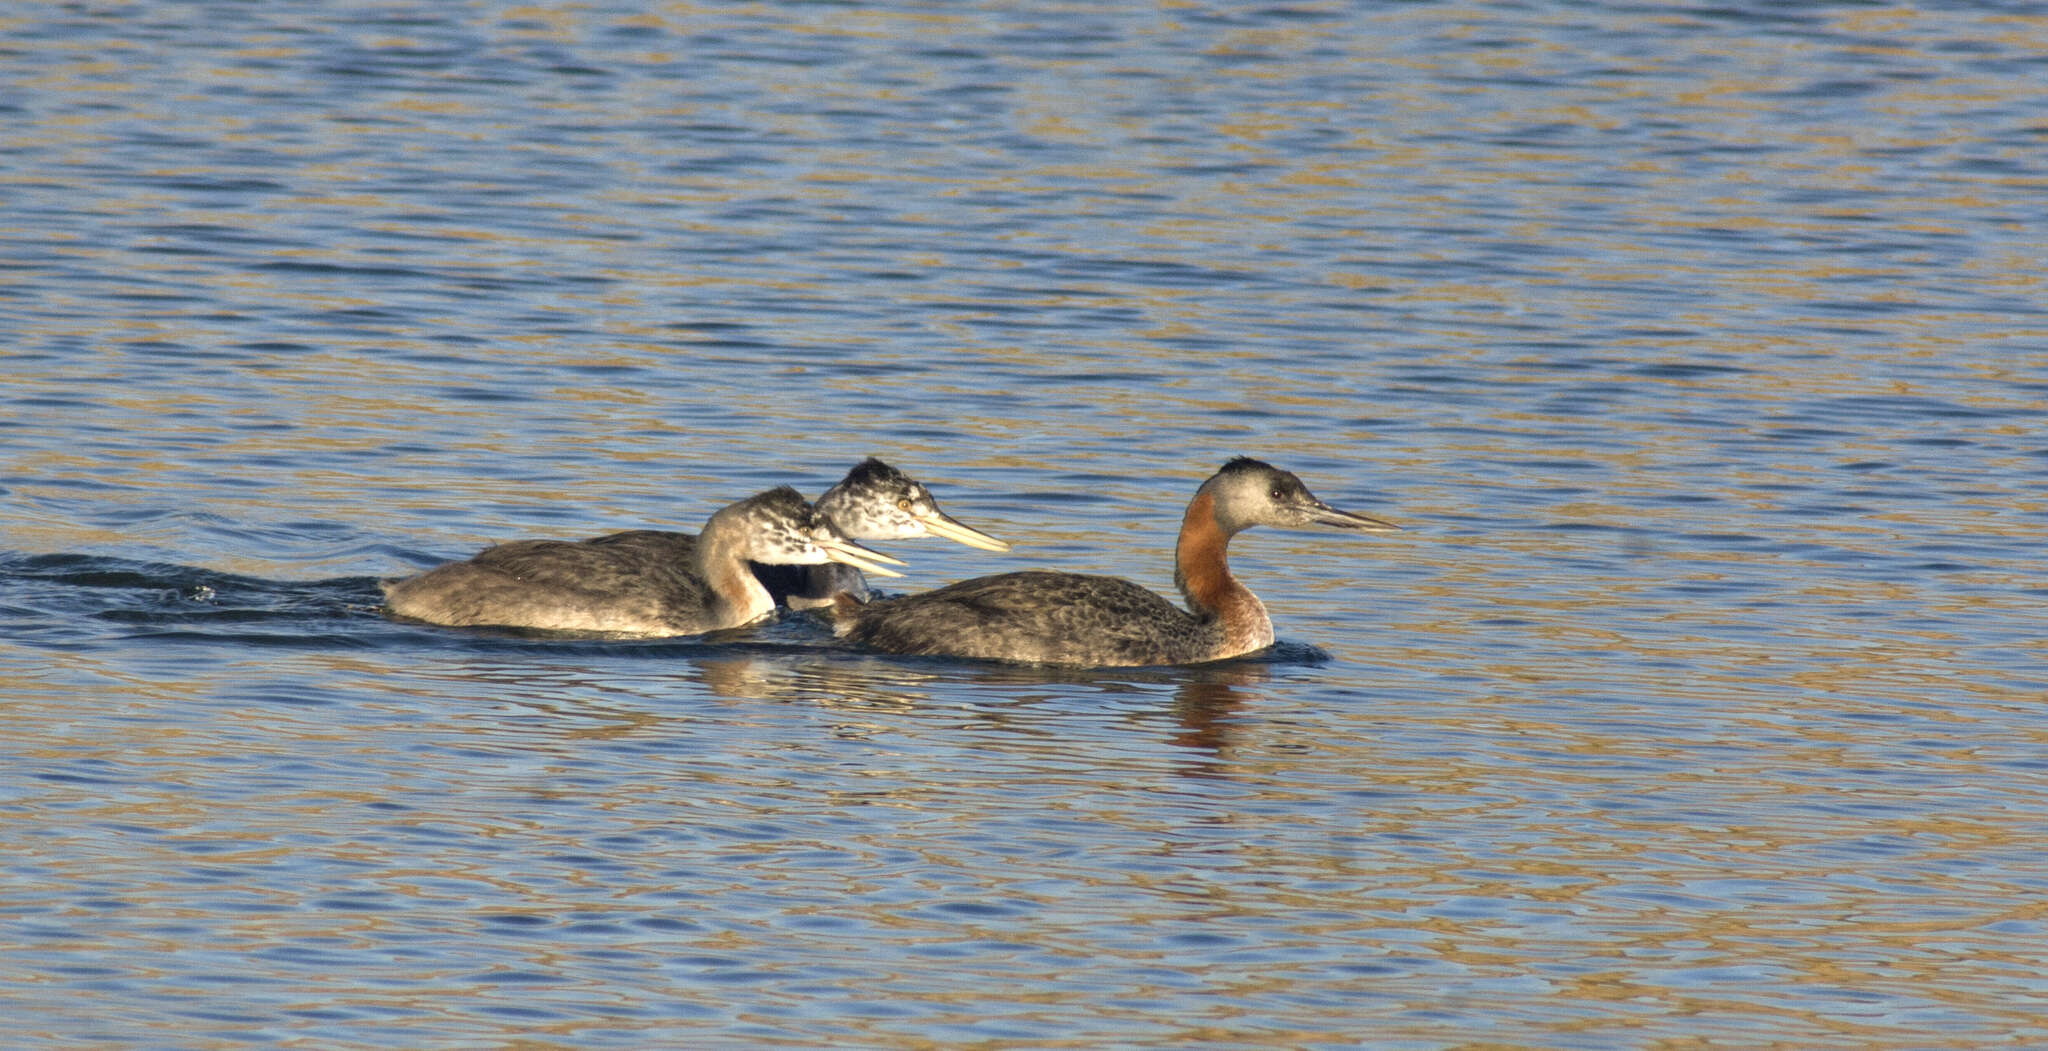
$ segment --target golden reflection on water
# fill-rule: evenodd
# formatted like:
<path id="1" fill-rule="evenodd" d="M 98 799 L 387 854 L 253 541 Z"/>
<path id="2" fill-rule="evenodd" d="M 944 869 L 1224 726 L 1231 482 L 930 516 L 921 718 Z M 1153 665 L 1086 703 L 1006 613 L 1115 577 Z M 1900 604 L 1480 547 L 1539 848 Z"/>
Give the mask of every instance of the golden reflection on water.
<path id="1" fill-rule="evenodd" d="M 1898 1003 L 2037 1030 L 2039 899 L 2028 756 L 2039 752 L 2037 582 L 2019 552 L 2039 531 L 2037 368 L 2032 304 L 2048 297 L 2028 243 L 2027 79 L 1956 61 L 1955 43 L 2033 55 L 2041 18 L 1847 9 L 1808 29 L 1884 37 L 1832 46 L 1675 13 L 1632 19 L 1686 42 L 1680 53 L 1580 31 L 1586 13 L 1411 4 L 1345 21 L 1215 27 L 1176 6 L 1087 61 L 1002 47 L 1005 15 L 667 6 L 626 16 L 588 7 L 466 15 L 484 48 L 581 47 L 606 28 L 649 26 L 583 94 L 502 62 L 513 104 L 448 78 L 213 107 L 202 89 L 285 83 L 237 63 L 309 63 L 296 35 L 232 28 L 200 72 L 143 61 L 151 42 L 38 40 L 8 172 L 12 345 L 41 353 L 10 373 L 9 548 L 121 553 L 284 580 L 390 572 L 500 538 L 694 522 L 768 476 L 816 490 L 869 451 L 943 480 L 948 507 L 1018 542 L 1006 559 L 912 548 L 914 587 L 1035 564 L 1124 575 L 1169 592 L 1172 533 L 1193 486 L 1229 454 L 1267 455 L 1333 501 L 1410 527 L 1370 541 L 1260 531 L 1232 551 L 1289 642 L 1322 647 L 1331 662 L 1107 676 L 872 660 L 749 638 L 656 652 L 515 643 L 343 620 L 332 642 L 261 649 L 155 595 L 85 602 L 42 580 L 10 615 L 59 642 L 0 646 L 14 769 L 43 774 L 9 802 L 10 918 L 62 930 L 32 946 L 196 1004 L 225 960 L 263 960 L 263 1003 L 341 1015 L 434 1019 L 456 1004 L 574 1003 L 588 1015 L 521 1025 L 575 1044 L 614 1006 L 654 1013 L 603 1024 L 675 1037 L 659 1004 L 760 1023 L 874 997 L 925 1012 L 916 1040 L 1011 1009 L 1146 1025 L 1152 1001 L 1175 1005 L 1174 1040 L 1320 1042 L 1313 1022 L 1443 1012 L 1563 1037 L 1896 1039 Z M 832 60 L 781 61 L 739 102 L 643 75 L 758 20 Z M 1865 104 L 1807 91 L 1836 46 L 1896 69 Z M 251 174 L 201 150 L 135 145 L 133 125 L 254 154 L 257 191 L 204 190 Z M 350 45 L 392 59 L 441 46 L 427 28 L 362 30 Z M 989 119 L 942 50 L 1010 89 Z M 906 1029 L 852 1017 L 838 1033 L 902 1043 Z M 157 601 L 167 622 L 103 620 Z M 1978 414 L 1899 416 L 1923 400 Z"/>
<path id="2" fill-rule="evenodd" d="M 1862 787 L 1801 784 L 1789 794 L 1806 818 L 1786 819 L 1780 770 L 1855 769 L 1855 750 L 1882 730 L 1788 726 L 1765 710 L 1719 727 L 1730 747 L 1718 766 L 1690 768 L 1702 740 L 1559 722 L 1511 704 L 1438 713 L 1386 703 L 1356 713 L 1353 734 L 1291 728 L 1274 706 L 1294 705 L 1263 665 L 1128 678 L 1129 695 L 1165 701 L 1124 746 L 1136 784 L 1111 787 L 1074 766 L 1115 756 L 1107 741 L 1061 732 L 1092 696 L 1115 696 L 1099 678 L 994 667 L 973 672 L 1013 705 L 961 705 L 957 668 L 889 668 L 863 661 L 711 656 L 647 669 L 637 698 L 611 673 L 603 703 L 534 708 L 540 721 L 493 716 L 490 698 L 561 693 L 598 680 L 571 654 L 545 665 L 503 656 L 431 677 L 393 678 L 383 657 L 318 656 L 326 672 L 373 677 L 388 696 L 329 726 L 336 712 L 276 710 L 244 721 L 233 749 L 391 771 L 394 746 L 421 758 L 451 747 L 474 769 L 463 785 L 427 764 L 387 788 L 324 786 L 223 798 L 213 733 L 136 723 L 136 737 L 36 751 L 46 761 L 115 754 L 155 772 L 145 785 L 68 794 L 67 823 L 183 830 L 87 850 L 118 861 L 77 875 L 123 895 L 174 900 L 193 865 L 252 877 L 314 862 L 365 873 L 304 903 L 266 877 L 240 896 L 275 909 L 217 923 L 209 905 L 145 904 L 146 923 L 208 922 L 208 943 L 224 951 L 305 944 L 374 955 L 410 930 L 416 910 L 529 916 L 538 931 L 559 923 L 565 903 L 587 921 L 640 915 L 663 879 L 653 870 L 589 872 L 543 860 L 565 851 L 605 858 L 609 853 L 542 827 L 549 806 L 592 807 L 612 838 L 661 837 L 667 827 L 735 807 L 764 824 L 803 822 L 787 758 L 820 749 L 776 725 L 818 704 L 839 738 L 877 747 L 853 774 L 817 786 L 843 808 L 893 807 L 914 824 L 843 828 L 828 839 L 802 828 L 682 853 L 668 846 L 656 864 L 719 867 L 733 892 L 826 893 L 796 857 L 809 850 L 836 851 L 846 872 L 814 910 L 850 927 L 852 943 L 819 932 L 821 957 L 960 938 L 958 926 L 906 903 L 884 857 L 910 849 L 934 864 L 981 867 L 993 900 L 1037 912 L 1031 939 L 1040 951 L 1109 952 L 1133 966 L 1174 966 L 1185 957 L 1137 932 L 1192 920 L 1221 933 L 1248 919 L 1300 912 L 1280 940 L 1336 941 L 1450 968 L 1473 979 L 1543 973 L 1558 997 L 1645 996 L 1666 1008 L 1782 1017 L 1820 1033 L 1869 1033 L 1843 1017 L 1709 977 L 1751 967 L 1793 983 L 1867 988 L 1928 981 L 1932 998 L 1998 1017 L 2016 1011 L 1943 981 L 1956 956 L 2017 966 L 2032 958 L 1973 930 L 1984 922 L 2042 922 L 2044 909 L 2009 907 L 1993 917 L 1928 918 L 1843 874 L 1842 837 L 1914 840 L 1918 871 L 2024 852 L 2028 839 L 2005 823 L 1974 815 L 1881 817 L 1849 827 L 1813 816 L 1861 801 Z M 1084 889 L 1032 889 L 1061 840 L 1049 829 L 999 845 L 972 828 L 982 810 L 958 801 L 1021 790 L 1050 794 L 1047 818 L 1120 829 L 1109 851 L 1152 855 L 1158 867 Z M 775 958 L 787 934 L 734 917 L 658 940 L 623 930 L 610 941 L 622 953 Z M 1187 776 L 1221 776 L 1247 789 L 1234 805 L 1257 816 L 1142 806 L 1151 772 L 1135 758 L 1154 745 L 1185 754 L 1172 764 Z M 715 757 L 696 753 L 676 731 L 703 719 L 675 709 L 669 676 L 708 683 L 759 736 Z M 1260 998 L 1295 981 L 1287 964 L 1207 974 L 1219 995 Z M 498 961 L 549 974 L 583 974 L 579 954 L 540 938 Z M 111 671 L 142 691 L 133 709 L 206 702 L 209 684 L 197 678 L 176 690 Z M 510 854 L 421 861 L 423 846 L 513 836 L 526 845 Z M 1347 823 L 1316 815 L 1331 780 L 1376 793 Z M 673 754 L 592 767 L 592 744 L 683 743 Z M 454 959 L 427 975 L 450 995 L 496 996 Z M 180 940 L 142 927 L 111 935 L 145 959 L 177 951 Z M 1071 911 L 1076 894 L 1116 900 L 1113 939 Z M 1344 829 L 1351 841 L 1305 857 L 1293 825 Z M 978 992 L 935 986 L 918 994 L 941 1010 L 972 1011 Z M 946 770 L 918 757 L 912 734 L 965 752 Z M 409 1003 L 407 992 L 360 990 L 347 999 L 358 1010 Z M 506 830 L 505 790 L 517 790 L 532 813 Z M 179 973 L 142 962 L 128 976 L 178 982 Z M 906 994 L 921 972 L 897 965 L 889 984 Z M 364 806 L 407 806 L 359 829 Z M 1190 840 L 1185 820 L 1213 826 L 1224 838 Z M 14 708 L 31 740 L 40 736 L 31 704 Z M 1032 997 L 1051 1008 L 1075 994 L 1040 987 Z M 416 821 L 431 822 L 433 840 L 400 837 Z M 1267 875 L 1272 882 L 1216 879 L 1224 870 Z M 350 901 L 381 901 L 397 910 L 350 911 Z M 990 919 L 985 938 L 1014 938 Z M 262 827 L 296 842 L 264 842 Z"/>

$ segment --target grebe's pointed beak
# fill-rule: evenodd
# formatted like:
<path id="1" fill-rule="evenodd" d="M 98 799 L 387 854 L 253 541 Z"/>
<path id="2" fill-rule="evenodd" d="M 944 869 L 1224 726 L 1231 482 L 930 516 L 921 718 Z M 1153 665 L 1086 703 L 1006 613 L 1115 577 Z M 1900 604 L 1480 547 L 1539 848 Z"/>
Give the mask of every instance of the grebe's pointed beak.
<path id="1" fill-rule="evenodd" d="M 903 577 L 902 573 L 887 568 L 882 564 L 908 565 L 900 560 L 862 546 L 849 539 L 835 538 L 816 541 L 818 547 L 823 550 L 830 561 L 851 566 L 864 572 L 885 577 Z"/>
<path id="2" fill-rule="evenodd" d="M 931 534 L 982 550 L 1001 552 L 1010 550 L 1009 544 L 963 524 L 941 511 L 935 509 L 929 516 L 922 516 L 918 519 Z"/>
<path id="3" fill-rule="evenodd" d="M 1315 501 L 1307 513 L 1310 521 L 1315 524 L 1341 529 L 1363 531 L 1398 531 L 1402 528 L 1389 522 L 1343 510 Z"/>

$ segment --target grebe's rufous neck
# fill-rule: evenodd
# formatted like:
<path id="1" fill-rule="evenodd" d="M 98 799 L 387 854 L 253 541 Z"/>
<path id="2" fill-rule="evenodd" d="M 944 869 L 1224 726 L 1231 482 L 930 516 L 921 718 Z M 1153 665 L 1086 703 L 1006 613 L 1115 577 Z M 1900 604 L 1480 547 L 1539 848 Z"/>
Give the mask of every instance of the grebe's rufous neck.
<path id="1" fill-rule="evenodd" d="M 1189 607 L 1183 611 L 1148 589 L 1119 578 L 1033 570 L 978 578 L 920 594 L 862 604 L 849 597 L 837 600 L 830 611 L 837 633 L 861 645 L 888 652 L 1080 666 L 1168 665 L 1218 660 L 1251 653 L 1271 645 L 1276 636 L 1261 600 L 1229 573 L 1226 554 L 1230 537 L 1252 526 L 1325 527 L 1353 531 L 1398 529 L 1390 523 L 1331 507 L 1315 497 L 1295 475 L 1255 460 L 1237 457 L 1201 485 L 1185 513 L 1176 550 L 1175 579 Z"/>
<path id="2" fill-rule="evenodd" d="M 775 602 L 750 570 L 750 563 L 811 565 L 841 563 L 886 576 L 901 576 L 879 563 L 899 561 L 855 544 L 793 489 L 784 486 L 735 503 L 714 512 L 684 558 L 676 558 L 675 534 L 639 530 L 583 541 L 525 540 L 494 546 L 465 561 L 445 564 L 413 577 L 384 583 L 389 611 L 397 616 L 444 625 L 496 626 L 646 636 L 680 636 L 742 626 L 773 612 Z"/>

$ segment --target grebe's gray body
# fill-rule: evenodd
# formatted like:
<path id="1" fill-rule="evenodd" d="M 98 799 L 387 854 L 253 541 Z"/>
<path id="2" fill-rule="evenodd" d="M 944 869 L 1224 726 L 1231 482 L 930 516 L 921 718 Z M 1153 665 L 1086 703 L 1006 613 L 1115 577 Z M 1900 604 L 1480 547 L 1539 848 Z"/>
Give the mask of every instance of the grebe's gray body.
<path id="1" fill-rule="evenodd" d="M 1217 660 L 1255 652 L 1274 643 L 1272 623 L 1261 600 L 1230 574 L 1225 553 L 1231 536 L 1253 526 L 1324 527 L 1355 531 L 1397 529 L 1390 523 L 1330 507 L 1315 497 L 1294 475 L 1253 459 L 1235 458 L 1201 485 L 1186 511 L 1176 547 L 1175 579 L 1188 604 L 1184 611 L 1148 589 L 1121 578 L 1042 571 L 1026 571 L 972 579 L 924 593 L 868 603 L 849 597 L 836 600 L 830 613 L 838 634 L 860 645 L 886 652 L 1081 666 L 1170 665 Z"/>
<path id="2" fill-rule="evenodd" d="M 900 576 L 879 563 L 898 561 L 856 545 L 791 487 L 780 487 L 724 507 L 710 517 L 701 535 L 680 546 L 676 534 L 648 530 L 619 533 L 584 541 L 522 540 L 490 547 L 469 560 L 445 564 L 409 578 L 383 583 L 388 609 L 394 615 L 441 625 L 509 627 L 646 636 L 689 635 L 746 625 L 774 611 L 774 600 L 751 570 L 751 564 L 794 565 L 844 564 L 883 575 Z"/>

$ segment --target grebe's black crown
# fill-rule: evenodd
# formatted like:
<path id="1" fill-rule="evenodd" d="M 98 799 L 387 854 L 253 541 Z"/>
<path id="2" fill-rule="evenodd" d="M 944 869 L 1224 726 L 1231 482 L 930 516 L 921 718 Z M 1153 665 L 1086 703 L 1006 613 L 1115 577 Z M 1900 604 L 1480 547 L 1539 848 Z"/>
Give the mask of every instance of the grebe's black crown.
<path id="1" fill-rule="evenodd" d="M 906 484 L 909 480 L 902 472 L 874 457 L 870 456 L 850 470 L 841 484 L 849 487 L 866 486 L 877 486 L 885 484 Z"/>
<path id="2" fill-rule="evenodd" d="M 754 506 L 778 513 L 800 518 L 807 518 L 811 511 L 810 503 L 795 489 L 787 485 L 783 485 L 759 494 L 750 501 Z"/>
<path id="3" fill-rule="evenodd" d="M 1213 485 L 1219 500 L 1236 501 L 1232 514 L 1252 515 L 1252 501 L 1260 499 L 1274 506 L 1285 504 L 1315 504 L 1315 499 L 1298 477 L 1263 461 L 1241 456 L 1228 461 L 1206 485 Z"/>

